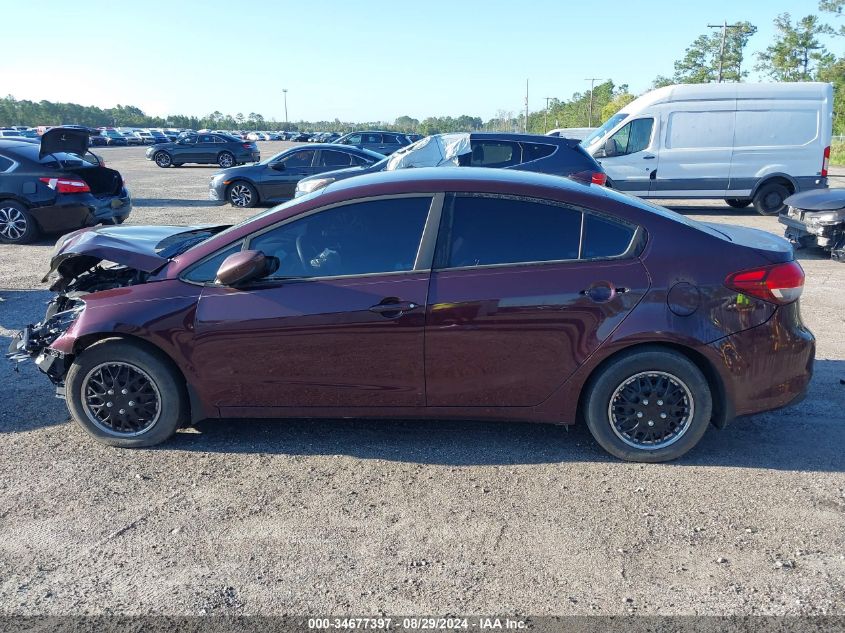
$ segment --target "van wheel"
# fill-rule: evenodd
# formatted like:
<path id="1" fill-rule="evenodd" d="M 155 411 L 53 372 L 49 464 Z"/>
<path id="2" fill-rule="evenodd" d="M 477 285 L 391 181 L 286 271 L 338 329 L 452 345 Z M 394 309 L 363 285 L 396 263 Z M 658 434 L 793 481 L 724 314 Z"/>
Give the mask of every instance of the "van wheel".
<path id="1" fill-rule="evenodd" d="M 118 339 L 108 339 L 90 346 L 75 358 L 66 376 L 66 394 L 69 411 L 76 422 L 99 442 L 107 445 L 121 447 L 143 447 L 156 445 L 168 439 L 187 418 L 186 398 L 182 378 L 160 355 L 137 343 Z"/>
<path id="2" fill-rule="evenodd" d="M 737 209 L 745 208 L 750 205 L 752 201 L 751 199 L 737 198 L 728 198 L 724 201 L 730 206 Z"/>
<path id="3" fill-rule="evenodd" d="M 786 206 L 784 200 L 791 195 L 789 189 L 782 184 L 775 182 L 765 184 L 759 188 L 753 199 L 754 208 L 762 215 L 776 215 L 786 210 Z"/>
<path id="4" fill-rule="evenodd" d="M 172 162 L 171 156 L 167 152 L 161 151 L 155 154 L 154 159 L 156 164 L 161 168 L 166 168 L 171 166 Z"/>
<path id="5" fill-rule="evenodd" d="M 0 201 L 0 243 L 15 244 L 24 244 L 33 242 L 38 236 L 40 232 L 36 221 L 24 206 L 16 202 L 10 201 Z"/>
<path id="6" fill-rule="evenodd" d="M 598 443 L 607 451 L 620 459 L 639 462 L 661 462 L 678 458 L 696 445 L 706 431 L 712 412 L 712 395 L 706 378 L 694 363 L 678 352 L 658 347 L 650 347 L 623 354 L 600 371 L 588 384 L 583 403 L 583 412 L 588 428 Z"/>

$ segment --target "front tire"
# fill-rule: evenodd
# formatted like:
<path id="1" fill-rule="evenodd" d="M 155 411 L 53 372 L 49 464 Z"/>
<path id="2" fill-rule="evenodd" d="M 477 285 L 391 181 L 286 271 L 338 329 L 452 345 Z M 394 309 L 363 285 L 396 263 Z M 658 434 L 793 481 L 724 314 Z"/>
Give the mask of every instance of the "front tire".
<path id="1" fill-rule="evenodd" d="M 712 414 L 712 395 L 708 382 L 700 369 L 685 356 L 672 350 L 656 347 L 648 347 L 621 354 L 590 380 L 585 392 L 583 412 L 588 427 L 595 440 L 609 453 L 623 460 L 639 462 L 662 462 L 678 458 L 694 447 L 705 433 Z"/>
<path id="2" fill-rule="evenodd" d="M 19 203 L 11 201 L 0 201 L 0 243 L 13 244 L 26 244 L 35 241 L 39 235 L 40 231 L 36 221 L 26 208 Z"/>
<path id="3" fill-rule="evenodd" d="M 762 215 L 776 215 L 786 211 L 786 206 L 783 201 L 792 194 L 789 189 L 784 185 L 776 182 L 765 184 L 759 188 L 753 199 L 754 206 L 758 213 Z"/>
<path id="4" fill-rule="evenodd" d="M 227 198 L 232 206 L 242 208 L 253 208 L 258 202 L 258 194 L 256 189 L 251 184 L 244 181 L 238 181 L 230 185 L 227 194 Z"/>
<path id="5" fill-rule="evenodd" d="M 160 151 L 155 154 L 154 159 L 155 163 L 161 168 L 169 168 L 172 164 L 172 159 L 170 155 L 164 151 Z"/>
<path id="6" fill-rule="evenodd" d="M 66 393 L 68 409 L 76 422 L 99 442 L 107 445 L 127 448 L 152 446 L 168 440 L 187 418 L 187 410 L 184 383 L 178 373 L 160 354 L 134 342 L 117 339 L 108 339 L 92 345 L 75 358 L 66 376 Z"/>
<path id="7" fill-rule="evenodd" d="M 740 209 L 748 207 L 752 203 L 751 199 L 728 198 L 724 200 L 727 204 L 733 208 Z"/>
<path id="8" fill-rule="evenodd" d="M 235 165 L 235 161 L 234 156 L 229 152 L 221 152 L 219 156 L 217 161 L 218 165 L 222 168 L 229 168 Z"/>

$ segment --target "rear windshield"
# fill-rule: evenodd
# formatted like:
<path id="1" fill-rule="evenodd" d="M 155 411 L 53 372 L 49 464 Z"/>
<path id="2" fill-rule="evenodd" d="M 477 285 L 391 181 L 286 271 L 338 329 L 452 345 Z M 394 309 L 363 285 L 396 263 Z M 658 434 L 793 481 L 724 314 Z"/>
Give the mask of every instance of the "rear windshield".
<path id="1" fill-rule="evenodd" d="M 722 238 L 726 237 L 724 234 L 705 224 L 692 219 L 686 216 L 661 206 L 640 198 L 632 196 L 624 196 L 616 193 L 611 190 L 607 190 L 603 193 L 612 197 L 619 196 L 620 201 L 630 205 L 652 213 L 702 231 L 714 236 Z"/>
<path id="2" fill-rule="evenodd" d="M 27 159 L 53 169 L 95 166 L 99 164 L 97 160 L 92 154 L 86 153 L 85 157 L 74 153 L 60 152 L 56 152 L 48 155 L 42 158 L 39 158 L 40 147 L 35 144 L 16 148 L 16 152 Z"/>

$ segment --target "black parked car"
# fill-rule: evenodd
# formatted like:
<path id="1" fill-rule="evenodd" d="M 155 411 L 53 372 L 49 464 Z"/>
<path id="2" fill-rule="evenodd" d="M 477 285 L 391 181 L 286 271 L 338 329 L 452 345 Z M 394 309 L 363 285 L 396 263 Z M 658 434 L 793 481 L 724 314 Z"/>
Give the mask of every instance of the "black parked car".
<path id="1" fill-rule="evenodd" d="M 100 132 L 100 136 L 106 140 L 106 144 L 110 146 L 127 146 L 128 142 L 126 137 L 118 131 L 114 129 L 105 129 Z"/>
<path id="2" fill-rule="evenodd" d="M 108 140 L 100 134 L 91 134 L 89 146 L 104 146 L 108 145 Z"/>
<path id="3" fill-rule="evenodd" d="M 155 130 L 151 130 L 149 132 L 153 139 L 154 144 L 166 143 L 170 141 L 169 137 L 162 132 Z"/>
<path id="4" fill-rule="evenodd" d="M 363 174 L 412 166 L 419 167 L 440 165 L 447 150 L 442 144 L 448 140 L 455 148 L 454 143 L 459 142 L 462 149 L 452 159 L 451 165 L 513 169 L 538 172 L 574 178 L 581 181 L 602 185 L 606 184 L 606 174 L 601 166 L 581 148 L 577 140 L 535 135 L 479 132 L 468 134 L 433 135 L 422 140 L 373 165 L 348 168 L 304 178 L 297 185 L 295 195 L 299 196 L 324 187 L 332 182 Z"/>
<path id="5" fill-rule="evenodd" d="M 186 134 L 174 142 L 158 143 L 147 149 L 146 156 L 148 160 L 153 160 L 160 167 L 178 167 L 185 163 L 216 164 L 223 168 L 227 168 L 248 162 L 256 162 L 260 160 L 260 153 L 255 143 L 251 141 L 246 141 L 227 134 L 217 133 Z"/>
<path id="6" fill-rule="evenodd" d="M 98 130 L 56 127 L 44 133 L 39 140 L 0 140 L 0 242 L 21 244 L 34 241 L 40 233 L 65 232 L 87 226 L 122 223 L 131 212 L 130 197 L 119 172 L 105 167 L 99 159 L 88 151 L 90 136 L 98 134 Z"/>
<path id="7" fill-rule="evenodd" d="M 350 145 L 388 155 L 412 143 L 404 134 L 377 130 L 373 131 L 354 132 L 344 135 L 333 142 L 339 144 Z"/>
<path id="8" fill-rule="evenodd" d="M 310 133 L 302 132 L 294 132 L 289 140 L 297 142 L 307 142 L 311 135 Z"/>
<path id="9" fill-rule="evenodd" d="M 344 167 L 371 165 L 384 159 L 384 155 L 357 148 L 318 143 L 303 147 L 293 147 L 257 164 L 231 168 L 214 175 L 209 184 L 209 197 L 215 200 L 226 200 L 237 207 L 252 207 L 261 202 L 277 202 L 292 199 L 297 182 L 302 178 Z"/>

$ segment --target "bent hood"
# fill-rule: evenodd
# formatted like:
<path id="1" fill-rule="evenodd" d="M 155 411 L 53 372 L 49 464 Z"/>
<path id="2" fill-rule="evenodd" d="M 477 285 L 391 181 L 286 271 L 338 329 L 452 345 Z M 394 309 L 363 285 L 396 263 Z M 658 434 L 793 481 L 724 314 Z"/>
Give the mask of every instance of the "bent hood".
<path id="1" fill-rule="evenodd" d="M 50 270 L 41 281 L 45 283 L 55 270 L 64 278 L 71 279 L 102 261 L 107 261 L 148 273 L 156 272 L 169 261 L 170 257 L 175 256 L 187 242 L 203 241 L 212 235 L 228 227 L 224 226 L 103 226 L 91 229 L 82 229 L 65 235 L 57 242 L 51 259 Z"/>

